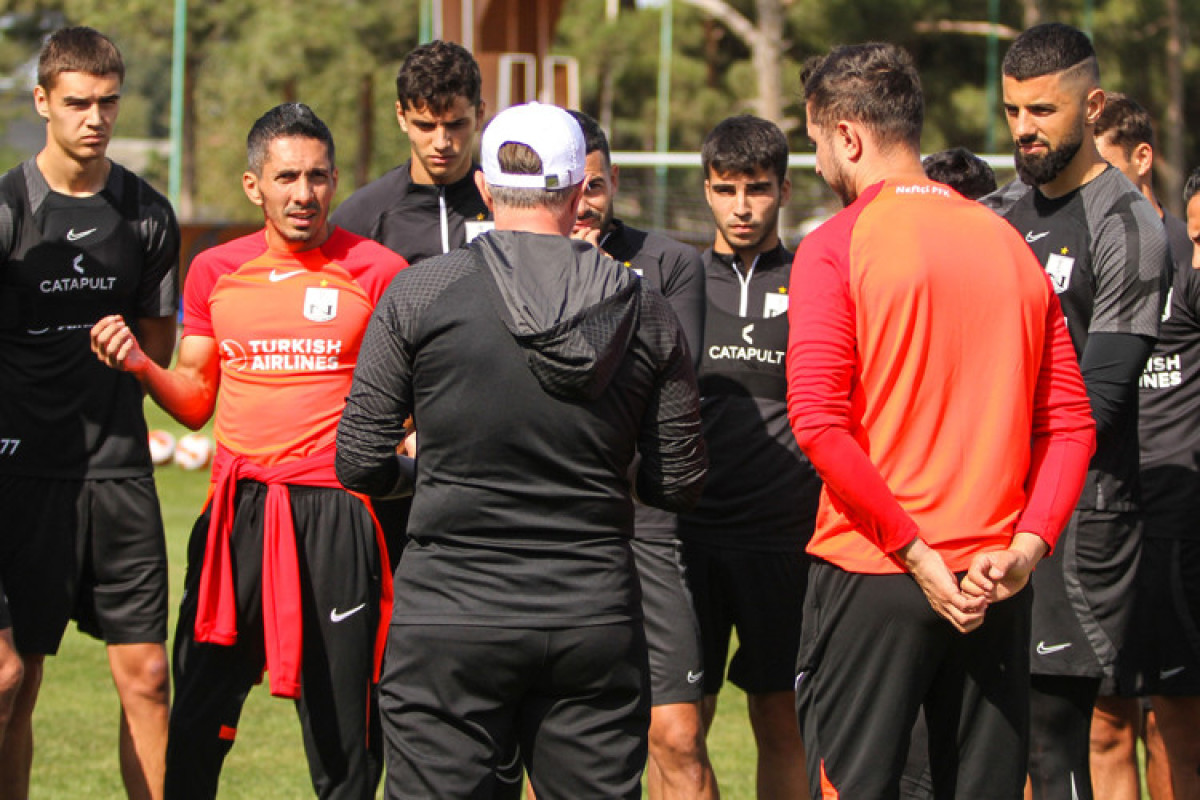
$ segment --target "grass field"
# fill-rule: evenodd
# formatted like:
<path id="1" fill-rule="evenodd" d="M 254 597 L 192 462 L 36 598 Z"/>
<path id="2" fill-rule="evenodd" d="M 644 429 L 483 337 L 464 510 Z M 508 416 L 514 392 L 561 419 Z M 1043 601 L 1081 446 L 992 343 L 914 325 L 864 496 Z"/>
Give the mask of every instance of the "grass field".
<path id="1" fill-rule="evenodd" d="M 47 660 L 45 678 L 35 716 L 36 751 L 31 796 L 40 800 L 87 798 L 120 798 L 123 794 L 116 758 L 118 703 L 110 679 L 103 645 L 70 628 L 58 656 Z M 223 769 L 220 797 L 232 800 L 286 800 L 313 796 L 293 704 L 270 697 L 266 687 L 257 687 L 251 694 L 240 723 L 237 742 Z M 723 796 L 728 800 L 748 800 L 754 797 L 754 745 L 746 714 L 745 696 L 734 687 L 726 685 L 709 742 Z M 205 495 L 208 472 L 185 472 L 172 465 L 158 469 L 156 477 L 166 525 L 171 585 L 171 632 L 183 582 L 186 542 Z M 184 431 L 151 404 L 146 405 L 151 427 L 162 427 L 180 436 Z"/>

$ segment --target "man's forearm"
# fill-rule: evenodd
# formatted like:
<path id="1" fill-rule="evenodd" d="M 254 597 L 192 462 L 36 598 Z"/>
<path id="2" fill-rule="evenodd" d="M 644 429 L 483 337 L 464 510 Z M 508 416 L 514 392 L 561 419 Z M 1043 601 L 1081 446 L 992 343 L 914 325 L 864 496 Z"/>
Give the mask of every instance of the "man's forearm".
<path id="1" fill-rule="evenodd" d="M 157 318 L 140 318 L 137 322 L 137 337 L 143 351 L 147 357 L 160 366 L 165 368 L 169 366 L 176 344 L 176 336 L 177 324 L 174 316 Z"/>
<path id="2" fill-rule="evenodd" d="M 885 553 L 893 553 L 910 544 L 918 533 L 918 526 L 895 498 L 879 471 L 859 445 L 845 430 L 833 425 L 816 429 L 802 428 L 795 430 L 797 441 L 832 494 L 842 501 L 862 532 Z"/>

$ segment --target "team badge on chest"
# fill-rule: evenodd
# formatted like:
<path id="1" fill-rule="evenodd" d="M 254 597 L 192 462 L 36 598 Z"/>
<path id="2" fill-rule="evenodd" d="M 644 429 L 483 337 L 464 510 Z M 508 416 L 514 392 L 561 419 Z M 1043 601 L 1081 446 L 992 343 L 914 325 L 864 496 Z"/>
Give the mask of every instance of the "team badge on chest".
<path id="1" fill-rule="evenodd" d="M 306 319 L 316 322 L 327 322 L 332 320 L 336 317 L 338 308 L 338 290 L 333 288 L 307 287 L 304 301 L 303 314 Z"/>
<path id="2" fill-rule="evenodd" d="M 1050 278 L 1055 291 L 1060 294 L 1069 288 L 1071 275 L 1074 263 L 1074 258 L 1066 255 L 1054 253 L 1049 255 L 1044 269 Z"/>
<path id="3" fill-rule="evenodd" d="M 763 316 L 769 318 L 787 314 L 789 296 L 785 293 L 768 293 L 764 295 Z"/>
<path id="4" fill-rule="evenodd" d="M 489 220 L 466 220 L 464 224 L 465 226 L 465 239 L 468 243 L 472 241 L 481 234 L 486 233 L 494 229 L 495 222 Z"/>

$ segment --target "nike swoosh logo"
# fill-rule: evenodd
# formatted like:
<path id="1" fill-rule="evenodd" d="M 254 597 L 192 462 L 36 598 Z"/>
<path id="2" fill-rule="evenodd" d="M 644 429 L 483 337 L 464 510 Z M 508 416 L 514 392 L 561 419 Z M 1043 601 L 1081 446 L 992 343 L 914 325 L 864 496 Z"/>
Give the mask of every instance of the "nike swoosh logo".
<path id="1" fill-rule="evenodd" d="M 1030 232 L 1026 234 L 1025 239 L 1027 243 L 1034 243 L 1045 237 L 1049 235 L 1049 231 L 1045 231 L 1037 234 Z"/>
<path id="2" fill-rule="evenodd" d="M 1072 646 L 1072 643 L 1068 642 L 1054 645 L 1046 645 L 1044 641 L 1039 641 L 1036 647 L 1036 652 L 1040 655 L 1050 655 L 1064 650 Z"/>
<path id="3" fill-rule="evenodd" d="M 75 232 L 72 227 L 66 235 L 66 240 L 72 242 L 84 238 L 97 230 L 97 228 L 93 228 L 85 231 Z"/>
<path id="4" fill-rule="evenodd" d="M 302 269 L 280 273 L 273 269 L 268 277 L 270 282 L 277 282 L 282 281 L 306 271 Z"/>
<path id="5" fill-rule="evenodd" d="M 703 671 L 697 672 L 699 673 L 689 670 L 687 674 L 687 680 L 689 684 L 693 684 L 698 683 L 702 679 L 703 675 Z"/>
<path id="6" fill-rule="evenodd" d="M 1163 670 L 1160 671 L 1159 677 L 1162 681 L 1168 679 L 1180 674 L 1186 670 L 1186 666 L 1179 666 L 1179 667 Z"/>
<path id="7" fill-rule="evenodd" d="M 365 608 L 366 603 L 361 603 L 361 604 L 344 612 L 339 612 L 336 608 L 332 609 L 331 608 L 330 617 L 331 622 L 338 623 L 355 614 Z"/>

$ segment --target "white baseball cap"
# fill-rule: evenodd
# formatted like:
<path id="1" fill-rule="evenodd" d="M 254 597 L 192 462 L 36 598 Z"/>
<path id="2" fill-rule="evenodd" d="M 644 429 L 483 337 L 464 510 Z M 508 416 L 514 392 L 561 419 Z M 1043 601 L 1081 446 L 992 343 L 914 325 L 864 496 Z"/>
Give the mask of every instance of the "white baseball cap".
<path id="1" fill-rule="evenodd" d="M 586 147 L 582 131 L 575 119 L 566 110 L 554 105 L 532 102 L 505 109 L 494 117 L 483 132 L 481 150 L 483 172 L 486 182 L 493 186 L 512 188 L 563 189 L 582 182 L 585 174 Z M 498 156 L 499 150 L 506 143 L 517 143 L 527 146 L 537 154 L 542 162 L 541 174 L 513 174 L 502 171 Z"/>

